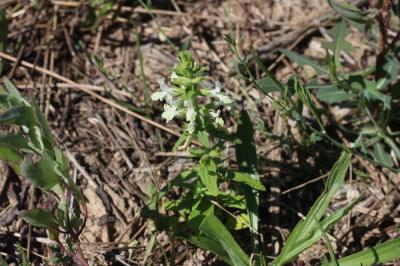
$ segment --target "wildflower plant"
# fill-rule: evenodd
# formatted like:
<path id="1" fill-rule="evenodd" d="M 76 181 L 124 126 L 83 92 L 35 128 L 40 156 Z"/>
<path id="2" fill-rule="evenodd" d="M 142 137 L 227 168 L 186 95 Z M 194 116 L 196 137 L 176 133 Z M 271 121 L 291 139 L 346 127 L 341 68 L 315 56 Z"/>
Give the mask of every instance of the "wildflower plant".
<path id="1" fill-rule="evenodd" d="M 165 101 L 162 117 L 168 121 L 175 119 L 183 119 L 185 131 L 175 145 L 175 149 L 185 149 L 189 151 L 196 163 L 192 168 L 185 169 L 154 196 L 145 209 L 144 214 L 154 220 L 157 228 L 166 231 L 172 239 L 181 238 L 201 248 L 212 252 L 230 265 L 241 266 L 256 265 L 268 265 L 260 239 L 261 232 L 258 227 L 258 212 L 260 191 L 266 191 L 260 180 L 257 167 L 258 162 L 251 120 L 245 111 L 241 111 L 236 132 L 232 133 L 226 131 L 223 126 L 224 122 L 220 115 L 221 107 L 233 111 L 234 101 L 222 92 L 221 86 L 218 82 L 212 90 L 203 85 L 207 79 L 206 73 L 207 69 L 196 64 L 188 51 L 179 54 L 179 62 L 172 70 L 169 84 L 163 78 L 159 81 L 161 89 L 152 95 L 153 101 Z M 325 190 L 315 202 L 304 219 L 298 222 L 278 256 L 268 264 L 277 266 L 285 265 L 322 238 L 326 239 L 326 232 L 353 208 L 360 198 L 354 200 L 344 207 L 332 213 L 326 213 L 330 202 L 343 184 L 346 173 L 350 165 L 351 149 L 344 149 L 331 171 L 326 181 Z M 397 257 L 400 246 L 400 238 L 377 245 L 373 249 L 360 252 L 337 260 L 330 248 L 330 261 L 326 256 L 322 265 L 367 265 L 388 261 Z M 230 158 L 224 157 L 222 151 L 228 141 L 235 145 L 237 170 L 225 167 L 223 163 Z M 317 117 L 318 113 L 314 108 L 310 94 L 298 81 L 294 80 L 296 85 L 293 91 L 302 95 L 301 99 L 307 107 L 312 109 Z M 238 230 L 248 230 L 251 242 L 251 248 L 243 249 L 236 240 L 233 233 Z M 319 129 L 324 130 L 322 122 L 318 120 Z M 200 147 L 194 147 L 191 143 L 200 143 Z"/>
<path id="2" fill-rule="evenodd" d="M 53 208 L 36 208 L 22 211 L 21 216 L 28 224 L 47 229 L 48 237 L 56 243 L 53 249 L 53 262 L 57 259 L 61 261 L 72 260 L 79 265 L 88 265 L 81 251 L 78 239 L 85 225 L 86 215 L 85 199 L 70 175 L 68 161 L 61 150 L 57 147 L 55 138 L 47 124 L 44 117 L 36 103 L 32 101 L 31 103 L 24 99 L 9 79 L 4 79 L 5 89 L 0 88 L 0 125 L 7 126 L 11 129 L 17 129 L 17 132 L 0 134 L 0 159 L 5 161 L 18 175 L 25 177 L 36 187 L 41 189 L 43 193 L 53 196 L 57 201 L 57 206 Z"/>
<path id="3" fill-rule="evenodd" d="M 160 90 L 154 93 L 151 98 L 155 101 L 165 101 L 162 116 L 165 120 L 180 119 L 184 121 L 185 131 L 175 145 L 175 149 L 186 149 L 197 163 L 190 169 L 186 169 L 166 186 L 154 199 L 152 208 L 149 204 L 147 215 L 151 216 L 159 227 L 170 232 L 173 237 L 179 237 L 185 239 L 194 244 L 217 253 L 228 263 L 235 261 L 247 262 L 247 256 L 231 235 L 228 229 L 237 230 L 249 228 L 254 242 L 253 251 L 257 253 L 258 233 L 258 191 L 264 191 L 265 187 L 259 180 L 257 172 L 257 159 L 250 120 L 244 110 L 241 115 L 241 122 L 236 133 L 230 133 L 224 127 L 224 121 L 221 114 L 223 108 L 231 112 L 235 104 L 233 99 L 223 92 L 221 84 L 217 82 L 212 88 L 207 87 L 207 68 L 199 66 L 193 59 L 189 52 L 181 52 L 178 57 L 179 63 L 173 68 L 169 84 L 163 79 L 159 80 Z M 224 161 L 228 160 L 222 154 L 226 141 L 231 141 L 235 144 L 237 161 L 242 171 L 233 170 L 223 166 Z M 182 192 L 178 200 L 169 200 L 168 196 L 177 188 L 181 188 Z M 228 184 L 228 188 L 223 190 L 219 189 L 222 182 Z M 190 145 L 191 141 L 200 143 L 200 148 Z M 227 250 L 219 249 L 223 246 L 227 246 Z"/>

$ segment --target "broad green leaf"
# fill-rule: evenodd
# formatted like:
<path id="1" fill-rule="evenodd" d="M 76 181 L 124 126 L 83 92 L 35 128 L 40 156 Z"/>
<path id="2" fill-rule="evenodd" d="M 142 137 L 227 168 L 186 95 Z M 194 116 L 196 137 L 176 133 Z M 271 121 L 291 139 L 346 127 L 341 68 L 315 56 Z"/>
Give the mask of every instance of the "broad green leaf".
<path id="1" fill-rule="evenodd" d="M 207 192 L 208 194 L 213 196 L 217 196 L 218 192 L 217 178 L 216 171 L 216 165 L 214 161 L 210 159 L 206 159 L 206 160 L 200 162 L 199 172 L 200 178 L 203 184 L 207 189 L 208 190 Z"/>
<path id="2" fill-rule="evenodd" d="M 272 265 L 283 265 L 290 261 L 312 243 L 299 244 L 307 238 L 310 238 L 315 232 L 319 232 L 321 238 L 322 235 L 318 227 L 317 223 L 325 213 L 330 201 L 335 195 L 342 185 L 344 180 L 345 175 L 350 164 L 351 153 L 343 152 L 333 167 L 328 178 L 323 192 L 310 209 L 305 219 L 298 222 L 288 239 L 279 256 L 273 261 Z M 329 225 L 329 223 L 323 221 L 321 226 L 324 227 Z M 334 218 L 338 218 L 336 215 Z"/>
<path id="3" fill-rule="evenodd" d="M 58 226 L 56 219 L 52 213 L 47 210 L 41 209 L 32 209 L 30 210 L 26 210 L 22 212 L 21 213 L 21 217 L 28 223 L 34 226 L 41 227 L 53 228 L 57 228 Z"/>
<path id="4" fill-rule="evenodd" d="M 15 150 L 30 150 L 30 148 L 26 140 L 21 133 L 16 133 L 18 134 L 10 134 L 0 135 L 0 146 L 5 146 L 11 148 Z"/>
<path id="5" fill-rule="evenodd" d="M 200 226 L 200 231 L 204 233 L 207 237 L 213 240 L 219 244 L 228 256 L 233 266 L 249 266 L 250 260 L 226 228 L 224 224 L 222 224 L 220 220 L 214 215 L 208 215 L 203 221 Z"/>
<path id="6" fill-rule="evenodd" d="M 239 119 L 236 135 L 238 139 L 235 145 L 236 157 L 241 172 L 248 175 L 257 182 L 259 183 L 259 175 L 257 170 L 258 166 L 258 160 L 254 138 L 254 132 L 251 120 L 249 116 L 245 110 L 243 110 Z M 253 249 L 253 253 L 259 253 L 258 249 L 258 225 L 259 203 L 259 192 L 247 186 L 243 186 L 243 189 L 247 205 L 247 209 L 250 220 L 250 224 Z M 248 181 L 246 185 L 250 185 Z M 242 183 L 244 180 L 242 177 Z"/>
<path id="7" fill-rule="evenodd" d="M 280 49 L 279 51 L 284 55 L 301 66 L 308 65 L 312 67 L 316 72 L 316 73 L 320 75 L 323 74 L 329 74 L 329 71 L 324 67 L 315 62 L 310 58 L 299 54 L 295 52 L 284 49 Z"/>
<path id="8" fill-rule="evenodd" d="M 265 191 L 265 188 L 263 184 L 259 181 L 259 177 L 252 174 L 248 174 L 243 172 L 238 172 L 234 171 L 236 172 L 231 172 L 232 174 L 232 176 L 228 175 L 228 179 L 229 178 L 231 177 L 233 181 L 244 184 L 248 186 L 253 189 L 261 191 Z"/>
<path id="9" fill-rule="evenodd" d="M 357 266 L 361 265 L 363 266 L 378 265 L 386 262 L 390 262 L 396 259 L 400 259 L 400 238 L 396 238 L 396 239 L 388 241 L 384 243 L 379 244 L 372 248 L 368 248 L 365 250 L 351 255 L 340 259 L 338 261 L 339 266 Z"/>
<path id="10" fill-rule="evenodd" d="M 7 125 L 11 125 L 13 124 L 22 126 L 33 127 L 35 124 L 35 120 L 33 112 L 31 108 L 27 106 L 16 106 L 18 107 L 13 107 L 0 115 L 0 124 Z"/>
<path id="11" fill-rule="evenodd" d="M 392 167 L 393 165 L 393 163 L 389 154 L 384 150 L 384 146 L 380 143 L 378 142 L 374 144 L 374 148 L 373 153 L 375 159 L 382 165 L 388 167 Z"/>
<path id="12" fill-rule="evenodd" d="M 334 41 L 330 42 L 323 43 L 323 46 L 327 49 L 331 51 L 334 57 L 334 61 L 337 68 L 340 67 L 340 52 L 343 51 L 347 51 L 351 52 L 353 49 L 352 45 L 345 40 L 346 36 L 348 35 L 349 31 L 345 22 L 343 20 L 338 23 L 334 25 L 330 32 L 331 35 Z"/>
<path id="13" fill-rule="evenodd" d="M 39 187 L 43 189 L 50 189 L 59 183 L 59 178 L 56 172 L 57 163 L 50 158 L 45 157 L 35 164 L 28 160 L 23 163 L 21 171 L 23 176 L 27 177 L 34 185 Z"/>
<path id="14" fill-rule="evenodd" d="M 205 131 L 199 131 L 197 135 L 199 142 L 206 148 L 210 148 L 209 134 Z"/>
<path id="15" fill-rule="evenodd" d="M 18 175 L 21 174 L 21 164 L 23 161 L 23 156 L 16 151 L 9 147 L 5 146 L 0 146 L 0 159 L 1 159 L 7 162 L 14 170 Z"/>
<path id="16" fill-rule="evenodd" d="M 323 88 L 319 89 L 316 95 L 320 100 L 325 101 L 331 103 L 338 103 L 347 100 L 351 99 L 354 95 L 351 93 L 347 92 L 343 90 L 340 90 L 335 87 L 325 87 L 327 88 Z"/>

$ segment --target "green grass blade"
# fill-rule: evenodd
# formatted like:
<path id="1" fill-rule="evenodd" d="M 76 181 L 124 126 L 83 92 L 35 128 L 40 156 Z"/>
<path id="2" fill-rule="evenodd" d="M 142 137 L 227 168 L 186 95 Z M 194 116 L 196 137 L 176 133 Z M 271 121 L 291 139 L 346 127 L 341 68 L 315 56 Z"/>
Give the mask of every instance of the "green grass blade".
<path id="1" fill-rule="evenodd" d="M 333 167 L 327 181 L 324 191 L 319 198 L 318 198 L 309 211 L 305 219 L 300 221 L 296 226 L 290 235 L 280 255 L 274 260 L 272 265 L 282 265 L 291 260 L 301 252 L 318 240 L 322 236 L 320 231 L 318 238 L 313 235 L 320 230 L 316 222 L 320 220 L 328 207 L 330 201 L 340 188 L 343 183 L 345 175 L 350 163 L 351 153 L 343 152 L 338 160 Z M 325 229 L 329 224 L 327 219 L 320 225 Z M 311 237 L 312 241 L 300 242 Z M 337 219 L 341 216 L 337 214 L 334 218 Z M 333 219 L 329 221 L 331 223 L 335 220 Z"/>
<path id="2" fill-rule="evenodd" d="M 256 148 L 254 140 L 254 132 L 250 118 L 246 111 L 242 111 L 237 130 L 237 134 L 238 140 L 235 146 L 236 152 L 236 157 L 240 167 L 241 171 L 250 175 L 255 180 L 259 181 L 259 176 L 257 170 L 258 159 L 257 158 Z M 247 209 L 249 215 L 253 250 L 254 253 L 258 253 L 258 218 L 259 198 L 259 194 L 257 190 L 249 188 L 248 186 L 243 186 L 243 189 L 246 201 Z"/>
<path id="3" fill-rule="evenodd" d="M 217 242 L 219 246 L 223 249 L 228 256 L 233 266 L 249 266 L 250 261 L 248 257 L 235 240 L 225 226 L 216 216 L 211 214 L 206 217 L 202 222 L 200 226 L 200 231 L 204 233 L 207 237 Z"/>
<path id="4" fill-rule="evenodd" d="M 338 262 L 340 266 L 364 266 L 375 265 L 381 263 L 389 262 L 395 259 L 400 259 L 400 238 L 396 239 L 392 240 L 376 245 L 376 246 L 340 259 L 339 258 Z"/>

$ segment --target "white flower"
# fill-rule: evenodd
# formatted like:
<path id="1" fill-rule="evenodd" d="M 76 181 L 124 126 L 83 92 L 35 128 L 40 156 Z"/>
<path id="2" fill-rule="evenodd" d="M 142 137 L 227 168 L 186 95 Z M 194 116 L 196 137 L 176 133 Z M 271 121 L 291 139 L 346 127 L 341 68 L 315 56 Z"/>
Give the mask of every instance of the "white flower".
<path id="1" fill-rule="evenodd" d="M 172 72 L 170 78 L 171 80 L 179 77 L 177 75 L 176 72 Z"/>
<path id="2" fill-rule="evenodd" d="M 167 120 L 167 122 L 171 121 L 174 117 L 176 117 L 179 113 L 177 109 L 177 106 L 175 105 L 164 104 L 164 112 L 162 113 L 162 117 Z"/>
<path id="3" fill-rule="evenodd" d="M 217 103 L 221 105 L 226 105 L 229 109 L 232 105 L 233 104 L 233 100 L 229 97 L 221 92 L 221 84 L 217 81 L 213 90 L 210 90 L 210 93 L 212 96 L 217 98 L 219 102 Z"/>
<path id="4" fill-rule="evenodd" d="M 165 80 L 166 79 L 162 78 L 158 80 L 158 81 L 160 85 L 160 91 L 155 92 L 151 95 L 151 99 L 154 101 L 161 101 L 165 99 L 168 104 L 172 104 L 173 100 L 173 88 L 169 87 L 165 82 Z"/>
<path id="5" fill-rule="evenodd" d="M 218 126 L 222 127 L 224 125 L 224 121 L 223 120 L 220 116 L 220 110 L 216 111 L 215 113 L 215 111 L 211 111 L 210 113 L 211 117 L 214 119 L 214 123 L 217 127 Z"/>
<path id="6" fill-rule="evenodd" d="M 196 126 L 196 122 L 194 121 L 190 121 L 188 125 L 187 129 L 189 133 L 189 134 L 193 134 L 195 131 Z"/>
<path id="7" fill-rule="evenodd" d="M 190 134 L 193 134 L 195 130 L 196 124 L 196 117 L 197 113 L 193 106 L 193 104 L 191 100 L 186 100 L 184 101 L 184 105 L 186 108 L 186 121 L 188 121 L 189 122 L 188 127 L 187 129 Z"/>
<path id="8" fill-rule="evenodd" d="M 197 113 L 193 106 L 192 101 L 188 100 L 186 100 L 184 101 L 184 105 L 186 108 L 186 121 L 191 122 L 196 120 L 196 117 Z"/>

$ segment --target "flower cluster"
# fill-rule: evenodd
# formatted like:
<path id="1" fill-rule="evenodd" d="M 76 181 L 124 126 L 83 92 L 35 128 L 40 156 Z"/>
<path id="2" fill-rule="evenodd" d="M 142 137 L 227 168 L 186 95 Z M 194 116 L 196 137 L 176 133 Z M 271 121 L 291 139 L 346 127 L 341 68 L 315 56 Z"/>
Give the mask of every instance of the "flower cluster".
<path id="1" fill-rule="evenodd" d="M 165 101 L 162 117 L 168 122 L 176 117 L 184 117 L 186 121 L 186 130 L 191 135 L 206 124 L 206 121 L 212 121 L 215 127 L 219 127 L 223 126 L 224 122 L 220 115 L 221 111 L 219 108 L 225 106 L 229 110 L 234 104 L 233 100 L 225 94 L 221 92 L 221 84 L 217 82 L 214 89 L 202 88 L 201 85 L 207 78 L 206 74 L 207 68 L 201 67 L 194 61 L 190 53 L 182 51 L 179 55 L 179 63 L 173 69 L 170 79 L 171 85 L 167 84 L 164 78 L 159 80 L 160 90 L 152 94 L 151 99 L 154 101 Z M 200 101 L 201 98 L 207 98 L 202 103 Z"/>

